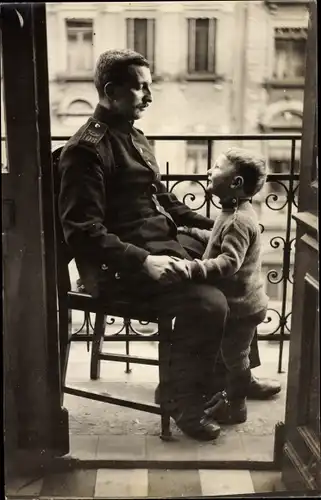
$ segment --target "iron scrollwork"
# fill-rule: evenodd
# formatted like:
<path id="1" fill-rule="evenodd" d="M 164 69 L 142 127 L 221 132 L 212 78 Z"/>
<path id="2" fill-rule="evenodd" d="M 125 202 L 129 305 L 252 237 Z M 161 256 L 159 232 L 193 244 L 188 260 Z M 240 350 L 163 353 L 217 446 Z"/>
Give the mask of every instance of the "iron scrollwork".
<path id="1" fill-rule="evenodd" d="M 286 207 L 290 200 L 290 192 L 288 188 L 282 181 L 278 180 L 274 180 L 272 181 L 276 183 L 284 188 L 286 194 L 283 202 L 283 195 L 282 197 L 280 193 L 270 193 L 266 198 L 265 202 L 267 206 L 270 210 L 277 211 L 283 210 Z M 281 197 L 282 202 L 281 206 L 274 206 L 274 207 L 270 204 L 271 202 L 276 203 L 278 202 Z"/>
<path id="2" fill-rule="evenodd" d="M 188 202 L 194 202 L 200 197 L 198 192 L 196 193 L 188 192 L 184 194 L 181 201 L 191 208 L 193 211 L 197 211 L 202 209 L 206 204 L 206 189 L 200 180 L 195 180 L 193 184 L 193 187 L 199 186 L 204 193 L 204 199 L 201 203 L 200 205 L 192 207 Z M 187 182 L 187 180 L 179 180 L 172 185 L 170 189 L 171 193 L 175 194 L 174 192 L 175 188 L 185 182 Z"/>

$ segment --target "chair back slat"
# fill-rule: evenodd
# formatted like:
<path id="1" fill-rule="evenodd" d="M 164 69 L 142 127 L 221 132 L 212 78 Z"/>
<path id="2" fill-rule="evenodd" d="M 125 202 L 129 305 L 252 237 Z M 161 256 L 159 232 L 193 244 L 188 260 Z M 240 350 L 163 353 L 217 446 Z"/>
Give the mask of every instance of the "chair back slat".
<path id="1" fill-rule="evenodd" d="M 56 250 L 57 262 L 57 276 L 58 300 L 62 297 L 66 298 L 68 293 L 71 289 L 71 284 L 68 265 L 73 258 L 65 241 L 63 232 L 59 216 L 58 205 L 58 201 L 60 185 L 60 179 L 58 167 L 61 152 L 64 147 L 60 147 L 52 152 L 54 187 L 55 213 Z"/>

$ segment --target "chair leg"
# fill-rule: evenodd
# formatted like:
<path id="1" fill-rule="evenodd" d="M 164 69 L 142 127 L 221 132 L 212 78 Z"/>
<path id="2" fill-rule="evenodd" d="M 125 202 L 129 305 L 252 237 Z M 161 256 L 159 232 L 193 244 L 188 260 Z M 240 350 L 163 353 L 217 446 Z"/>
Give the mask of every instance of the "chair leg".
<path id="1" fill-rule="evenodd" d="M 126 366 L 125 373 L 128 374 L 132 372 L 132 368 L 131 370 L 129 361 L 126 361 Z M 130 353 L 130 345 L 128 340 L 126 340 L 126 355 L 129 355 Z"/>
<path id="2" fill-rule="evenodd" d="M 104 340 L 104 336 L 106 321 L 106 315 L 101 313 L 97 313 L 96 315 L 93 335 L 92 346 L 91 360 L 90 373 L 90 377 L 92 380 L 96 380 L 100 378 L 100 367 L 101 363 L 100 354 L 101 354 Z"/>
<path id="3" fill-rule="evenodd" d="M 159 370 L 159 381 L 160 399 L 161 421 L 161 431 L 160 438 L 165 441 L 169 441 L 173 440 L 170 425 L 170 413 L 167 406 L 168 406 L 167 388 L 167 384 L 169 375 L 169 370 L 168 368 L 170 360 L 170 336 L 172 328 L 172 322 L 170 318 L 161 318 L 158 323 L 159 329 Z"/>

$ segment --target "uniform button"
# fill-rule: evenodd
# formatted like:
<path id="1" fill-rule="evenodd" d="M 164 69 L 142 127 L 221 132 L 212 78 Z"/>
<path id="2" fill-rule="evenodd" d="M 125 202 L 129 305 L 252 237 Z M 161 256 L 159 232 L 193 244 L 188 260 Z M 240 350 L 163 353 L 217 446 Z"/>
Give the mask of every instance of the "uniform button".
<path id="1" fill-rule="evenodd" d="M 119 280 L 120 278 L 120 276 L 118 272 L 116 273 L 115 274 L 115 279 Z"/>
<path id="2" fill-rule="evenodd" d="M 147 163 L 150 165 L 152 165 L 151 161 L 148 160 Z"/>
<path id="3" fill-rule="evenodd" d="M 141 148 L 139 148 L 140 153 L 143 153 L 143 149 Z"/>
<path id="4" fill-rule="evenodd" d="M 96 123 L 95 126 L 95 128 L 100 128 L 100 124 Z"/>
<path id="5" fill-rule="evenodd" d="M 102 264 L 101 267 L 101 269 L 105 271 L 106 269 L 107 271 L 108 267 L 106 264 Z"/>

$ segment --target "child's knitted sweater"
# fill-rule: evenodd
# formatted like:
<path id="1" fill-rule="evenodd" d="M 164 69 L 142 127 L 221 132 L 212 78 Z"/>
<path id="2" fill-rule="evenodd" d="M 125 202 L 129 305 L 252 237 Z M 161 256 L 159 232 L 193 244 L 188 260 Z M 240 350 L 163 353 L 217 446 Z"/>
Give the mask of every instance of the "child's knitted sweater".
<path id="1" fill-rule="evenodd" d="M 208 243 L 201 261 L 193 262 L 192 275 L 202 275 L 204 280 L 211 282 L 219 287 L 226 296 L 232 317 L 242 317 L 254 314 L 267 307 L 268 298 L 264 290 L 263 280 L 261 274 L 261 263 L 260 252 L 261 248 L 260 229 L 256 213 L 249 201 L 245 201 L 236 208 L 223 208 L 221 212 L 216 219 L 212 231 L 193 228 L 190 232 Z"/>

